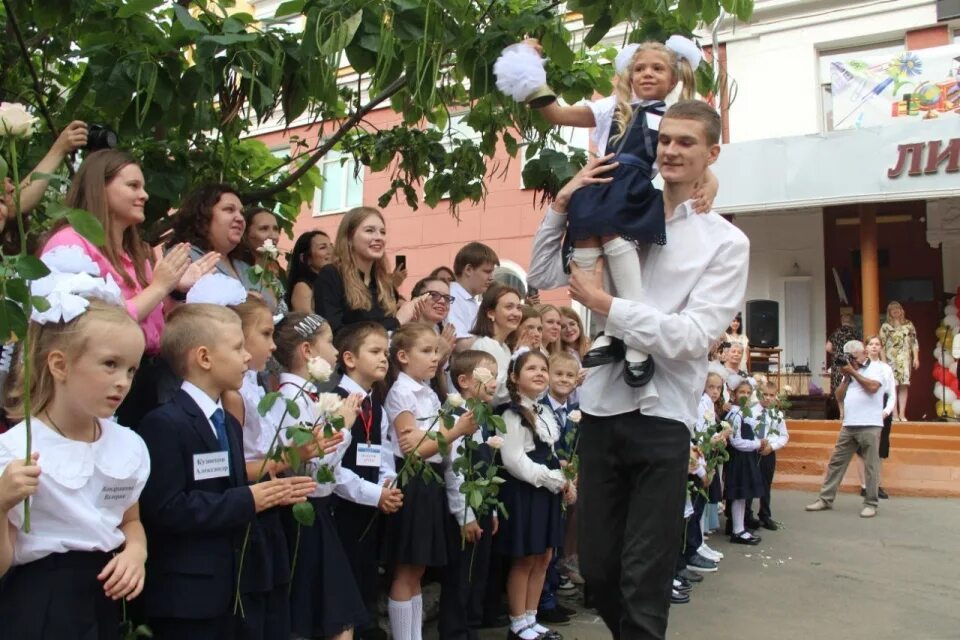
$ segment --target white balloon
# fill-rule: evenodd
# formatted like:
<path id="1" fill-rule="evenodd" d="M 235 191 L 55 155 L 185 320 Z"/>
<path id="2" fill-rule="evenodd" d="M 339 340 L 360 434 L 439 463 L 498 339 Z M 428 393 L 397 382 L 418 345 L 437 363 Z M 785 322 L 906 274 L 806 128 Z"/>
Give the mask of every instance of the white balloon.
<path id="1" fill-rule="evenodd" d="M 955 305 L 951 300 L 944 308 L 943 312 L 945 316 L 957 315 L 958 311 Z"/>
<path id="2" fill-rule="evenodd" d="M 933 394 L 937 400 L 942 400 L 944 397 L 944 388 L 943 384 L 939 382 L 935 382 L 933 386 Z"/>
<path id="3" fill-rule="evenodd" d="M 942 365 L 946 368 L 950 368 L 951 366 L 955 366 L 956 360 L 949 354 L 945 353 L 944 356 Z"/>
<path id="4" fill-rule="evenodd" d="M 944 352 L 942 345 L 938 342 L 933 351 L 933 357 L 935 362 L 939 363 L 943 360 Z"/>
<path id="5" fill-rule="evenodd" d="M 951 404 L 957 400 L 957 395 L 953 390 L 949 388 L 945 388 L 943 394 L 944 401 Z"/>
<path id="6" fill-rule="evenodd" d="M 946 316 L 943 320 L 943 324 L 949 327 L 955 331 L 960 327 L 960 319 L 956 316 Z"/>

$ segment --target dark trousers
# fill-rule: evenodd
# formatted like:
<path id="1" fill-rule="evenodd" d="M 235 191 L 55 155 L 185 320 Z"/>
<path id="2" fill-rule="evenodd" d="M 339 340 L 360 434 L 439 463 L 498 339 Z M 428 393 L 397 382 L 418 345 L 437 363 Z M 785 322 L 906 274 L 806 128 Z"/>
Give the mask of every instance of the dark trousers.
<path id="1" fill-rule="evenodd" d="M 155 640 L 235 640 L 235 631 L 232 624 L 232 616 L 228 614 L 215 619 L 148 618 L 147 624 L 151 630 Z"/>
<path id="2" fill-rule="evenodd" d="M 484 600 L 487 588 L 487 580 L 491 565 L 493 541 L 491 516 L 487 515 L 478 522 L 484 534 L 476 544 L 467 543 L 462 546 L 461 527 L 452 516 L 448 520 L 448 561 L 444 570 L 439 607 L 440 611 L 438 625 L 439 637 L 443 640 L 465 640 L 476 636 L 473 630 L 482 624 Z"/>
<path id="3" fill-rule="evenodd" d="M 685 526 L 685 542 L 683 552 L 684 561 L 690 560 L 697 552 L 699 548 L 703 543 L 701 523 L 701 518 L 708 499 L 700 493 L 702 482 L 698 479 L 694 479 L 695 492 L 691 499 L 693 510 L 693 514 L 687 518 Z"/>
<path id="4" fill-rule="evenodd" d="M 337 498 L 334 503 L 334 519 L 339 537 L 371 622 L 365 629 L 375 627 L 378 616 L 377 602 L 379 573 L 378 569 L 381 532 L 384 516 L 380 515 L 377 508 L 361 505 Z"/>
<path id="5" fill-rule="evenodd" d="M 684 499 L 690 445 L 688 428 L 680 422 L 642 415 L 638 411 L 609 417 L 585 416 L 581 424 L 579 493 L 578 508 L 580 569 L 594 597 L 601 616 L 615 639 L 664 639 L 666 631 L 674 571 L 682 540 Z"/>
<path id="6" fill-rule="evenodd" d="M 771 491 L 776 465 L 776 453 L 773 452 L 766 456 L 761 456 L 759 465 L 761 474 L 764 482 L 764 490 L 763 494 L 760 498 L 760 502 L 758 514 L 760 520 L 764 521 L 772 519 L 771 503 Z"/>

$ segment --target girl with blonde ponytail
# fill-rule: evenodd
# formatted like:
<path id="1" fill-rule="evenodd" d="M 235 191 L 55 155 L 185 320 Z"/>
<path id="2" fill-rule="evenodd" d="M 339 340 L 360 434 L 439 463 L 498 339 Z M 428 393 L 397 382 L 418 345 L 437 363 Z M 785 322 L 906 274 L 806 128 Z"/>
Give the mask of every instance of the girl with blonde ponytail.
<path id="1" fill-rule="evenodd" d="M 563 106 L 554 101 L 544 105 L 542 98 L 531 102 L 550 123 L 557 125 L 594 128 L 592 141 L 614 168 L 597 181 L 576 191 L 569 202 L 563 258 L 584 270 L 593 270 L 601 255 L 605 256 L 606 266 L 617 297 L 638 301 L 643 293 L 641 268 L 637 248 L 643 244 L 665 244 L 666 240 L 662 193 L 651 184 L 657 172 L 656 155 L 659 124 L 666 107 L 664 100 L 682 83 L 681 100 L 694 98 L 696 85 L 694 71 L 701 61 L 699 49 L 690 39 L 674 35 L 664 44 L 652 41 L 629 45 L 616 58 L 617 79 L 613 95 L 587 104 Z M 647 384 L 653 376 L 653 362 L 647 354 L 624 346 L 621 341 L 601 334 L 583 358 L 583 367 L 594 367 L 625 359 L 624 377 L 628 385 L 638 387 Z M 531 52 L 518 57 L 515 46 L 493 67 L 498 76 L 498 87 L 516 98 L 520 95 L 509 79 L 531 77 L 535 61 L 542 65 Z M 717 190 L 717 181 L 708 168 L 693 199 L 697 212 L 709 212 Z M 529 39 L 521 44 L 539 50 L 539 42 Z"/>

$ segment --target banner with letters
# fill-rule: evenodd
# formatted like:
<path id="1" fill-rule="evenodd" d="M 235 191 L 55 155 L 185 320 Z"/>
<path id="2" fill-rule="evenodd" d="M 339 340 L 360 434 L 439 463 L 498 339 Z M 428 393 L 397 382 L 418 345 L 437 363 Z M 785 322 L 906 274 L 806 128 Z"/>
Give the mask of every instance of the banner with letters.
<path id="1" fill-rule="evenodd" d="M 954 119 L 960 126 L 960 43 L 938 47 L 907 51 L 892 55 L 860 55 L 854 54 L 830 64 L 833 129 L 847 129 L 879 126 L 895 122 L 943 118 Z"/>

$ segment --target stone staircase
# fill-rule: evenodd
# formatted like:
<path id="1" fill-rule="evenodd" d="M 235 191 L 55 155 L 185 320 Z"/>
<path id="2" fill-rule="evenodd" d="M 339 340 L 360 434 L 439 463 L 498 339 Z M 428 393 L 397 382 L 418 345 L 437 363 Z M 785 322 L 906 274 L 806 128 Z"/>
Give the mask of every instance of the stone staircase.
<path id="1" fill-rule="evenodd" d="M 892 495 L 944 497 L 960 497 L 960 424 L 937 422 L 894 422 L 891 437 L 890 457 L 883 462 L 881 485 Z M 840 427 L 839 421 L 821 420 L 791 420 L 786 421 L 791 439 L 783 450 L 777 452 L 777 470 L 774 483 L 775 487 L 794 489 L 815 492 L 820 488 Z M 851 492 L 859 491 L 855 461 L 849 467 L 840 490 Z"/>

